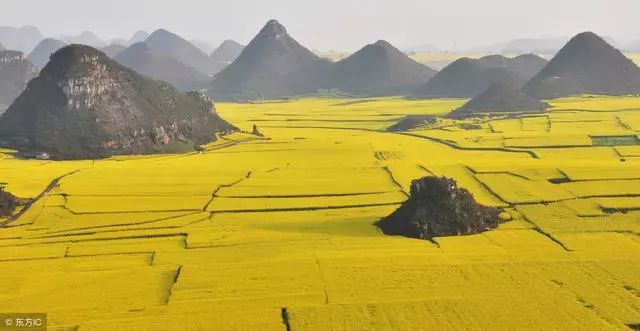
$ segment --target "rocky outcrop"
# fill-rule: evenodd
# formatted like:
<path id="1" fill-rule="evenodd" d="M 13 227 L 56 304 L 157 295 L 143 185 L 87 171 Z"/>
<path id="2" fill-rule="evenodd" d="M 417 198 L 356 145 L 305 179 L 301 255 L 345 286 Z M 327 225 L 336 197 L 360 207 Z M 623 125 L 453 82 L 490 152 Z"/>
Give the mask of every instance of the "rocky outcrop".
<path id="1" fill-rule="evenodd" d="M 13 215 L 15 210 L 17 207 L 26 205 L 30 200 L 19 198 L 8 192 L 4 191 L 3 187 L 0 186 L 0 217 L 8 217 Z"/>
<path id="2" fill-rule="evenodd" d="M 211 100 L 197 93 L 183 94 L 168 84 L 142 76 L 110 59 L 103 53 L 88 46 L 72 45 L 57 51 L 37 78 L 30 82 L 26 91 L 17 99 L 0 119 L 0 141 L 4 146 L 31 153 L 37 152 L 46 153 L 55 159 L 70 159 L 97 158 L 120 154 L 174 153 L 194 150 L 198 145 L 207 143 L 215 139 L 214 134 L 236 130 L 216 114 Z"/>
<path id="3" fill-rule="evenodd" d="M 36 76 L 38 69 L 30 63 L 31 62 L 24 58 L 23 53 L 16 51 L 0 51 L 0 113 L 5 109 L 23 92 L 26 87 L 28 82 Z"/>
<path id="4" fill-rule="evenodd" d="M 264 137 L 264 136 L 260 131 L 257 126 L 257 125 L 253 124 L 255 125 L 253 125 L 252 134 L 259 137 Z"/>
<path id="5" fill-rule="evenodd" d="M 455 180 L 447 178 L 427 177 L 412 181 L 410 197 L 400 208 L 377 224 L 386 235 L 397 235 L 420 239 L 429 239 L 442 236 L 455 236 L 475 234 L 496 228 L 500 222 L 500 209 L 480 205 L 475 200 L 473 196 L 468 190 L 458 187 Z"/>

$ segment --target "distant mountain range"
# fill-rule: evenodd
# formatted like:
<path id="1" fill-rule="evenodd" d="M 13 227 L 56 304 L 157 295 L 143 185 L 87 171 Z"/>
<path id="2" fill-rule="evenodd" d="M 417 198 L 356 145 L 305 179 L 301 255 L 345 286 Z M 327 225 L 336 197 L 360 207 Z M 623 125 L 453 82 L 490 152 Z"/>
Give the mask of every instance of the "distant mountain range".
<path id="1" fill-rule="evenodd" d="M 225 40 L 219 47 L 212 52 L 210 56 L 214 59 L 222 62 L 229 63 L 233 62 L 241 53 L 245 46 L 233 40 Z"/>
<path id="2" fill-rule="evenodd" d="M 113 57 L 120 63 L 138 72 L 155 79 L 165 81 L 184 91 L 202 88 L 211 80 L 213 76 L 228 64 L 210 57 L 188 41 L 173 33 L 166 30 L 161 29 L 154 32 L 145 40 L 118 51 Z"/>
<path id="3" fill-rule="evenodd" d="M 225 100 L 271 98 L 275 98 L 330 91 L 365 96 L 402 94 L 410 91 L 431 78 L 437 72 L 416 62 L 386 41 L 381 41 L 368 45 L 351 56 L 336 63 L 319 57 L 294 39 L 283 25 L 274 20 L 268 22 L 254 39 L 242 51 L 235 61 L 214 77 L 210 92 L 214 98 Z"/>
<path id="4" fill-rule="evenodd" d="M 5 27 L 0 27 L 0 43 L 7 49 L 20 51 L 28 55 L 34 48 L 44 37 L 37 27 L 30 26 L 26 26 L 21 28 Z"/>
<path id="5" fill-rule="evenodd" d="M 169 56 L 154 52 L 150 48 L 148 44 L 144 42 L 140 42 L 133 45 L 117 54 L 114 59 L 121 64 L 133 69 L 137 72 L 157 80 L 161 80 L 169 83 L 183 91 L 194 90 L 207 85 L 211 77 Z"/>
<path id="6" fill-rule="evenodd" d="M 204 53 L 206 54 L 210 54 L 216 50 L 216 47 L 211 45 L 210 43 L 202 40 L 197 39 L 193 39 L 189 41 L 189 42 L 195 46 Z"/>
<path id="7" fill-rule="evenodd" d="M 225 65 L 225 64 L 215 60 L 210 57 L 188 41 L 173 33 L 163 29 L 159 29 L 152 33 L 144 42 L 148 44 L 150 51 L 169 56 L 183 63 L 184 64 L 209 75 L 213 75 L 219 72 Z"/>
<path id="8" fill-rule="evenodd" d="M 128 39 L 122 38 L 118 38 L 112 39 L 107 42 L 107 44 L 112 45 L 119 45 L 127 47 L 136 43 L 141 42 L 148 38 L 149 34 L 148 32 L 141 30 L 136 32 Z"/>
<path id="9" fill-rule="evenodd" d="M 69 44 L 79 44 L 91 46 L 99 49 L 115 60 L 128 47 L 141 42 L 147 42 L 146 48 L 136 47 L 131 51 L 119 58 L 125 64 L 140 72 L 156 79 L 167 81 L 182 90 L 188 90 L 200 88 L 206 86 L 211 77 L 225 67 L 237 57 L 243 46 L 231 41 L 224 42 L 220 48 L 213 52 L 215 56 L 209 56 L 193 44 L 173 33 L 160 29 L 151 35 L 144 31 L 137 31 L 130 39 L 114 39 L 107 43 L 88 30 L 76 36 L 66 36 L 61 39 L 43 38 L 36 28 L 26 27 L 21 29 L 7 28 L 0 28 L 0 41 L 6 40 L 13 49 L 28 49 L 28 59 L 37 67 L 41 69 L 46 65 L 51 55 L 61 48 Z M 141 58 L 134 58 L 137 53 Z"/>
<path id="10" fill-rule="evenodd" d="M 501 53 L 520 53 L 526 51 L 546 54 L 562 48 L 550 63 L 540 56 L 529 53 L 511 58 L 500 55 L 490 55 L 479 58 L 460 58 L 447 65 L 439 72 L 413 60 L 403 52 L 384 40 L 367 45 L 358 51 L 335 62 L 318 56 L 293 38 L 282 24 L 275 20 L 270 20 L 246 47 L 232 40 L 227 40 L 208 55 L 212 47 L 206 43 L 197 41 L 191 42 L 172 32 L 162 29 L 152 32 L 138 31 L 128 39 L 115 39 L 107 43 L 88 31 L 64 40 L 44 39 L 36 28 L 0 28 L 0 42 L 6 49 L 25 48 L 34 43 L 27 60 L 38 68 L 45 67 L 51 55 L 69 43 L 92 45 L 120 63 L 146 76 L 169 83 L 182 91 L 205 90 L 214 98 L 222 100 L 240 100 L 274 98 L 318 94 L 362 96 L 409 95 L 422 98 L 443 97 L 474 98 L 498 83 L 506 83 L 516 88 L 524 87 L 524 91 L 536 99 L 583 93 L 636 94 L 637 67 L 612 45 L 612 40 L 589 33 L 578 35 L 565 45 L 564 38 L 519 39 L 485 48 Z M 429 51 L 429 45 L 412 49 L 416 51 Z M 12 92 L 0 91 L 8 95 Z"/>
<path id="11" fill-rule="evenodd" d="M 131 38 L 130 38 L 126 44 L 122 44 L 125 46 L 128 46 L 144 41 L 148 38 L 150 34 L 145 31 L 142 30 L 135 32 Z"/>
<path id="12" fill-rule="evenodd" d="M 97 35 L 90 31 L 85 31 L 80 34 L 76 36 L 64 36 L 62 39 L 65 43 L 70 44 L 78 44 L 87 45 L 96 48 L 101 48 L 107 46 L 107 43 L 99 38 Z"/>
<path id="13" fill-rule="evenodd" d="M 560 37 L 556 38 L 526 38 L 516 39 L 504 42 L 497 43 L 489 46 L 475 47 L 468 50 L 469 52 L 486 53 L 519 54 L 529 53 L 542 54 L 556 54 L 570 39 L 570 37 Z M 633 42 L 623 42 L 610 37 L 604 37 L 602 38 L 615 47 L 625 51 L 631 51 L 640 49 L 640 40 Z"/>
<path id="14" fill-rule="evenodd" d="M 0 113 L 1 113 L 12 104 L 16 97 L 20 95 L 26 87 L 28 82 L 37 75 L 38 69 L 28 60 L 24 56 L 22 52 L 5 50 L 0 52 Z"/>
<path id="15" fill-rule="evenodd" d="M 416 91 L 416 95 L 424 97 L 450 97 L 471 98 L 479 94 L 494 84 L 500 82 L 510 82 L 519 88 L 535 75 L 546 65 L 547 61 L 539 56 L 531 54 L 527 54 L 513 58 L 509 58 L 499 55 L 492 55 L 478 59 L 462 58 L 451 63 L 420 88 Z"/>
<path id="16" fill-rule="evenodd" d="M 116 56 L 126 49 L 127 49 L 127 47 L 121 44 L 112 44 L 110 45 L 99 49 L 103 52 L 112 58 L 116 58 Z"/>
<path id="17" fill-rule="evenodd" d="M 68 45 L 64 42 L 59 40 L 47 38 L 41 41 L 33 50 L 28 56 L 29 61 L 30 61 L 41 70 L 47 64 L 49 60 L 51 55 L 60 49 Z"/>

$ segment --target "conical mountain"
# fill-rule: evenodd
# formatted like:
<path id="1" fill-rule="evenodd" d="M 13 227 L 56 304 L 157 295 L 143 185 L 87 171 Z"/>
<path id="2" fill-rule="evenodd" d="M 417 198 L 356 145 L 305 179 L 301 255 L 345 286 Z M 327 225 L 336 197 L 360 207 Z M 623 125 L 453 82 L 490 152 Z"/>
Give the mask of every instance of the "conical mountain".
<path id="1" fill-rule="evenodd" d="M 70 45 L 52 55 L 51 60 L 36 79 L 32 80 L 25 91 L 21 94 L 0 119 L 0 140 L 5 146 L 25 152 L 43 152 L 60 159 L 95 158 L 121 154 L 142 154 L 164 152 L 178 152 L 195 149 L 195 145 L 204 144 L 214 139 L 214 133 L 235 129 L 217 115 L 210 100 L 198 94 L 184 94 L 165 83 L 152 80 L 124 67 L 97 50 L 84 45 Z"/>
<path id="2" fill-rule="evenodd" d="M 466 104 L 449 114 L 449 117 L 456 118 L 467 117 L 480 114 L 497 113 L 504 113 L 541 112 L 546 110 L 547 104 L 531 97 L 521 91 L 521 89 L 509 82 L 500 82 L 493 85 L 488 89 L 479 95 L 475 97 Z"/>
<path id="3" fill-rule="evenodd" d="M 523 54 L 510 59 L 509 63 L 506 65 L 512 70 L 518 72 L 524 77 L 532 77 L 539 73 L 549 62 L 547 59 L 543 58 L 538 55 L 534 54 Z"/>
<path id="4" fill-rule="evenodd" d="M 333 65 L 331 79 L 328 88 L 335 89 L 358 95 L 392 95 L 410 93 L 435 75 L 436 71 L 415 61 L 386 41 L 381 40 L 376 43 L 367 45 L 363 48 L 349 57 L 338 62 Z"/>
<path id="5" fill-rule="evenodd" d="M 573 95 L 586 94 L 600 94 L 615 95 L 640 94 L 640 68 L 602 38 L 591 32 L 584 32 L 571 39 L 554 57 L 544 69 L 526 84 L 524 91 L 530 95 L 540 98 L 550 98 Z"/>
<path id="6" fill-rule="evenodd" d="M 207 54 L 211 54 L 215 49 L 216 48 L 209 43 L 209 42 L 199 39 L 191 39 L 189 42 L 195 46 L 199 49 L 204 53 Z"/>
<path id="7" fill-rule="evenodd" d="M 44 67 L 49 61 L 51 55 L 60 49 L 66 46 L 66 43 L 59 40 L 47 38 L 41 41 L 33 50 L 28 56 L 28 60 L 40 69 L 44 68 Z"/>
<path id="8" fill-rule="evenodd" d="M 230 63 L 234 61 L 241 53 L 245 46 L 233 40 L 225 40 L 210 56 L 215 59 L 223 62 Z"/>
<path id="9" fill-rule="evenodd" d="M 327 72 L 330 62 L 319 57 L 299 43 L 289 35 L 285 27 L 275 20 L 271 20 L 263 28 L 255 38 L 246 46 L 238 57 L 232 64 L 216 75 L 212 84 L 212 93 L 216 99 L 236 99 L 269 98 L 283 97 L 313 92 L 317 91 L 317 74 Z"/>
<path id="10" fill-rule="evenodd" d="M 24 57 L 23 53 L 18 51 L 0 51 L 0 114 L 23 92 L 26 87 L 28 82 L 37 75 L 38 69 L 26 59 Z"/>
<path id="11" fill-rule="evenodd" d="M 127 47 L 122 45 L 123 44 L 112 44 L 110 45 L 102 48 L 99 50 L 107 54 L 110 58 L 114 59 L 120 52 L 124 51 Z"/>
<path id="12" fill-rule="evenodd" d="M 539 56 L 530 54 L 519 56 L 515 58 L 509 58 L 499 55 L 491 55 L 478 59 L 462 58 L 455 61 L 438 73 L 427 83 L 418 90 L 417 95 L 431 97 L 452 97 L 471 98 L 481 93 L 494 84 L 500 82 L 510 82 L 514 85 L 520 87 L 535 75 L 546 65 L 547 61 Z"/>
<path id="13" fill-rule="evenodd" d="M 135 31 L 134 35 L 130 38 L 125 46 L 129 46 L 137 43 L 145 41 L 150 35 L 148 32 L 141 30 L 136 32 Z"/>
<path id="14" fill-rule="evenodd" d="M 155 53 L 170 57 L 196 70 L 209 75 L 213 75 L 220 71 L 225 65 L 225 64 L 215 60 L 210 57 L 188 41 L 173 33 L 163 29 L 161 29 L 152 33 L 145 41 L 148 45 L 150 50 Z"/>
<path id="15" fill-rule="evenodd" d="M 211 77 L 194 69 L 170 57 L 152 52 L 150 50 L 148 45 L 144 42 L 140 42 L 135 44 L 120 52 L 115 58 L 119 63 L 136 71 L 137 72 L 157 80 L 161 80 L 169 83 L 180 90 L 185 91 L 194 90 L 200 87 L 206 86 Z"/>

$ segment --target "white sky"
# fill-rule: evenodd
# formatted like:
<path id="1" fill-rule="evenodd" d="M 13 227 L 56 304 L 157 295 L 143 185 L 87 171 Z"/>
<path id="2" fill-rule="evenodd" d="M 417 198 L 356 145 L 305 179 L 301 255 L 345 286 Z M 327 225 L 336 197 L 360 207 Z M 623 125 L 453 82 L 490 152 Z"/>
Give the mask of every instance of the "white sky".
<path id="1" fill-rule="evenodd" d="M 170 1 L 163 0 L 1 0 L 0 25 L 7 26 L 33 25 L 39 27 L 47 37 L 65 34 L 77 34 L 84 30 L 91 30 L 104 39 L 116 37 L 129 37 L 134 32 L 141 29 L 151 31 L 161 27 L 177 33 L 188 39 L 201 39 L 214 44 L 230 37 L 246 44 L 268 19 L 275 18 L 285 25 L 294 38 L 310 48 L 320 49 L 353 50 L 379 39 L 385 39 L 402 48 L 427 44 L 445 48 L 460 49 L 523 37 L 550 37 L 570 36 L 586 30 L 624 40 L 640 40 L 640 0 L 430 0 L 228 0 L 224 1 L 188 0 Z"/>

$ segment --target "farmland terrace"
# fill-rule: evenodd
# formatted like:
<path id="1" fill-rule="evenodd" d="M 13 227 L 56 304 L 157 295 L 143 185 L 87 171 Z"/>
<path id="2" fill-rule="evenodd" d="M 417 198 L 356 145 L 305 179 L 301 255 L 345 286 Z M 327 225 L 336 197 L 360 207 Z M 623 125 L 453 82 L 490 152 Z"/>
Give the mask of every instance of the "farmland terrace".
<path id="1" fill-rule="evenodd" d="M 249 133 L 255 124 L 264 137 L 237 132 L 205 147 L 205 152 L 179 155 L 116 157 L 104 160 L 59 162 L 16 159 L 6 152 L 0 155 L 0 180 L 8 193 L 34 202 L 15 211 L 21 213 L 0 221 L 1 311 L 48 311 L 50 326 L 73 329 L 240 329 L 283 330 L 350 329 L 453 329 L 465 324 L 471 329 L 624 329 L 640 321 L 640 98 L 587 96 L 552 100 L 550 113 L 463 120 L 440 119 L 401 133 L 385 130 L 408 115 L 443 115 L 465 103 L 465 99 L 411 100 L 392 98 L 361 100 L 309 99 L 257 104 L 218 104 L 222 117 Z M 429 241 L 383 235 L 374 224 L 397 209 L 407 198 L 411 180 L 427 176 L 452 177 L 482 204 L 504 208 L 512 219 L 495 230 L 472 236 L 435 238 Z"/>

